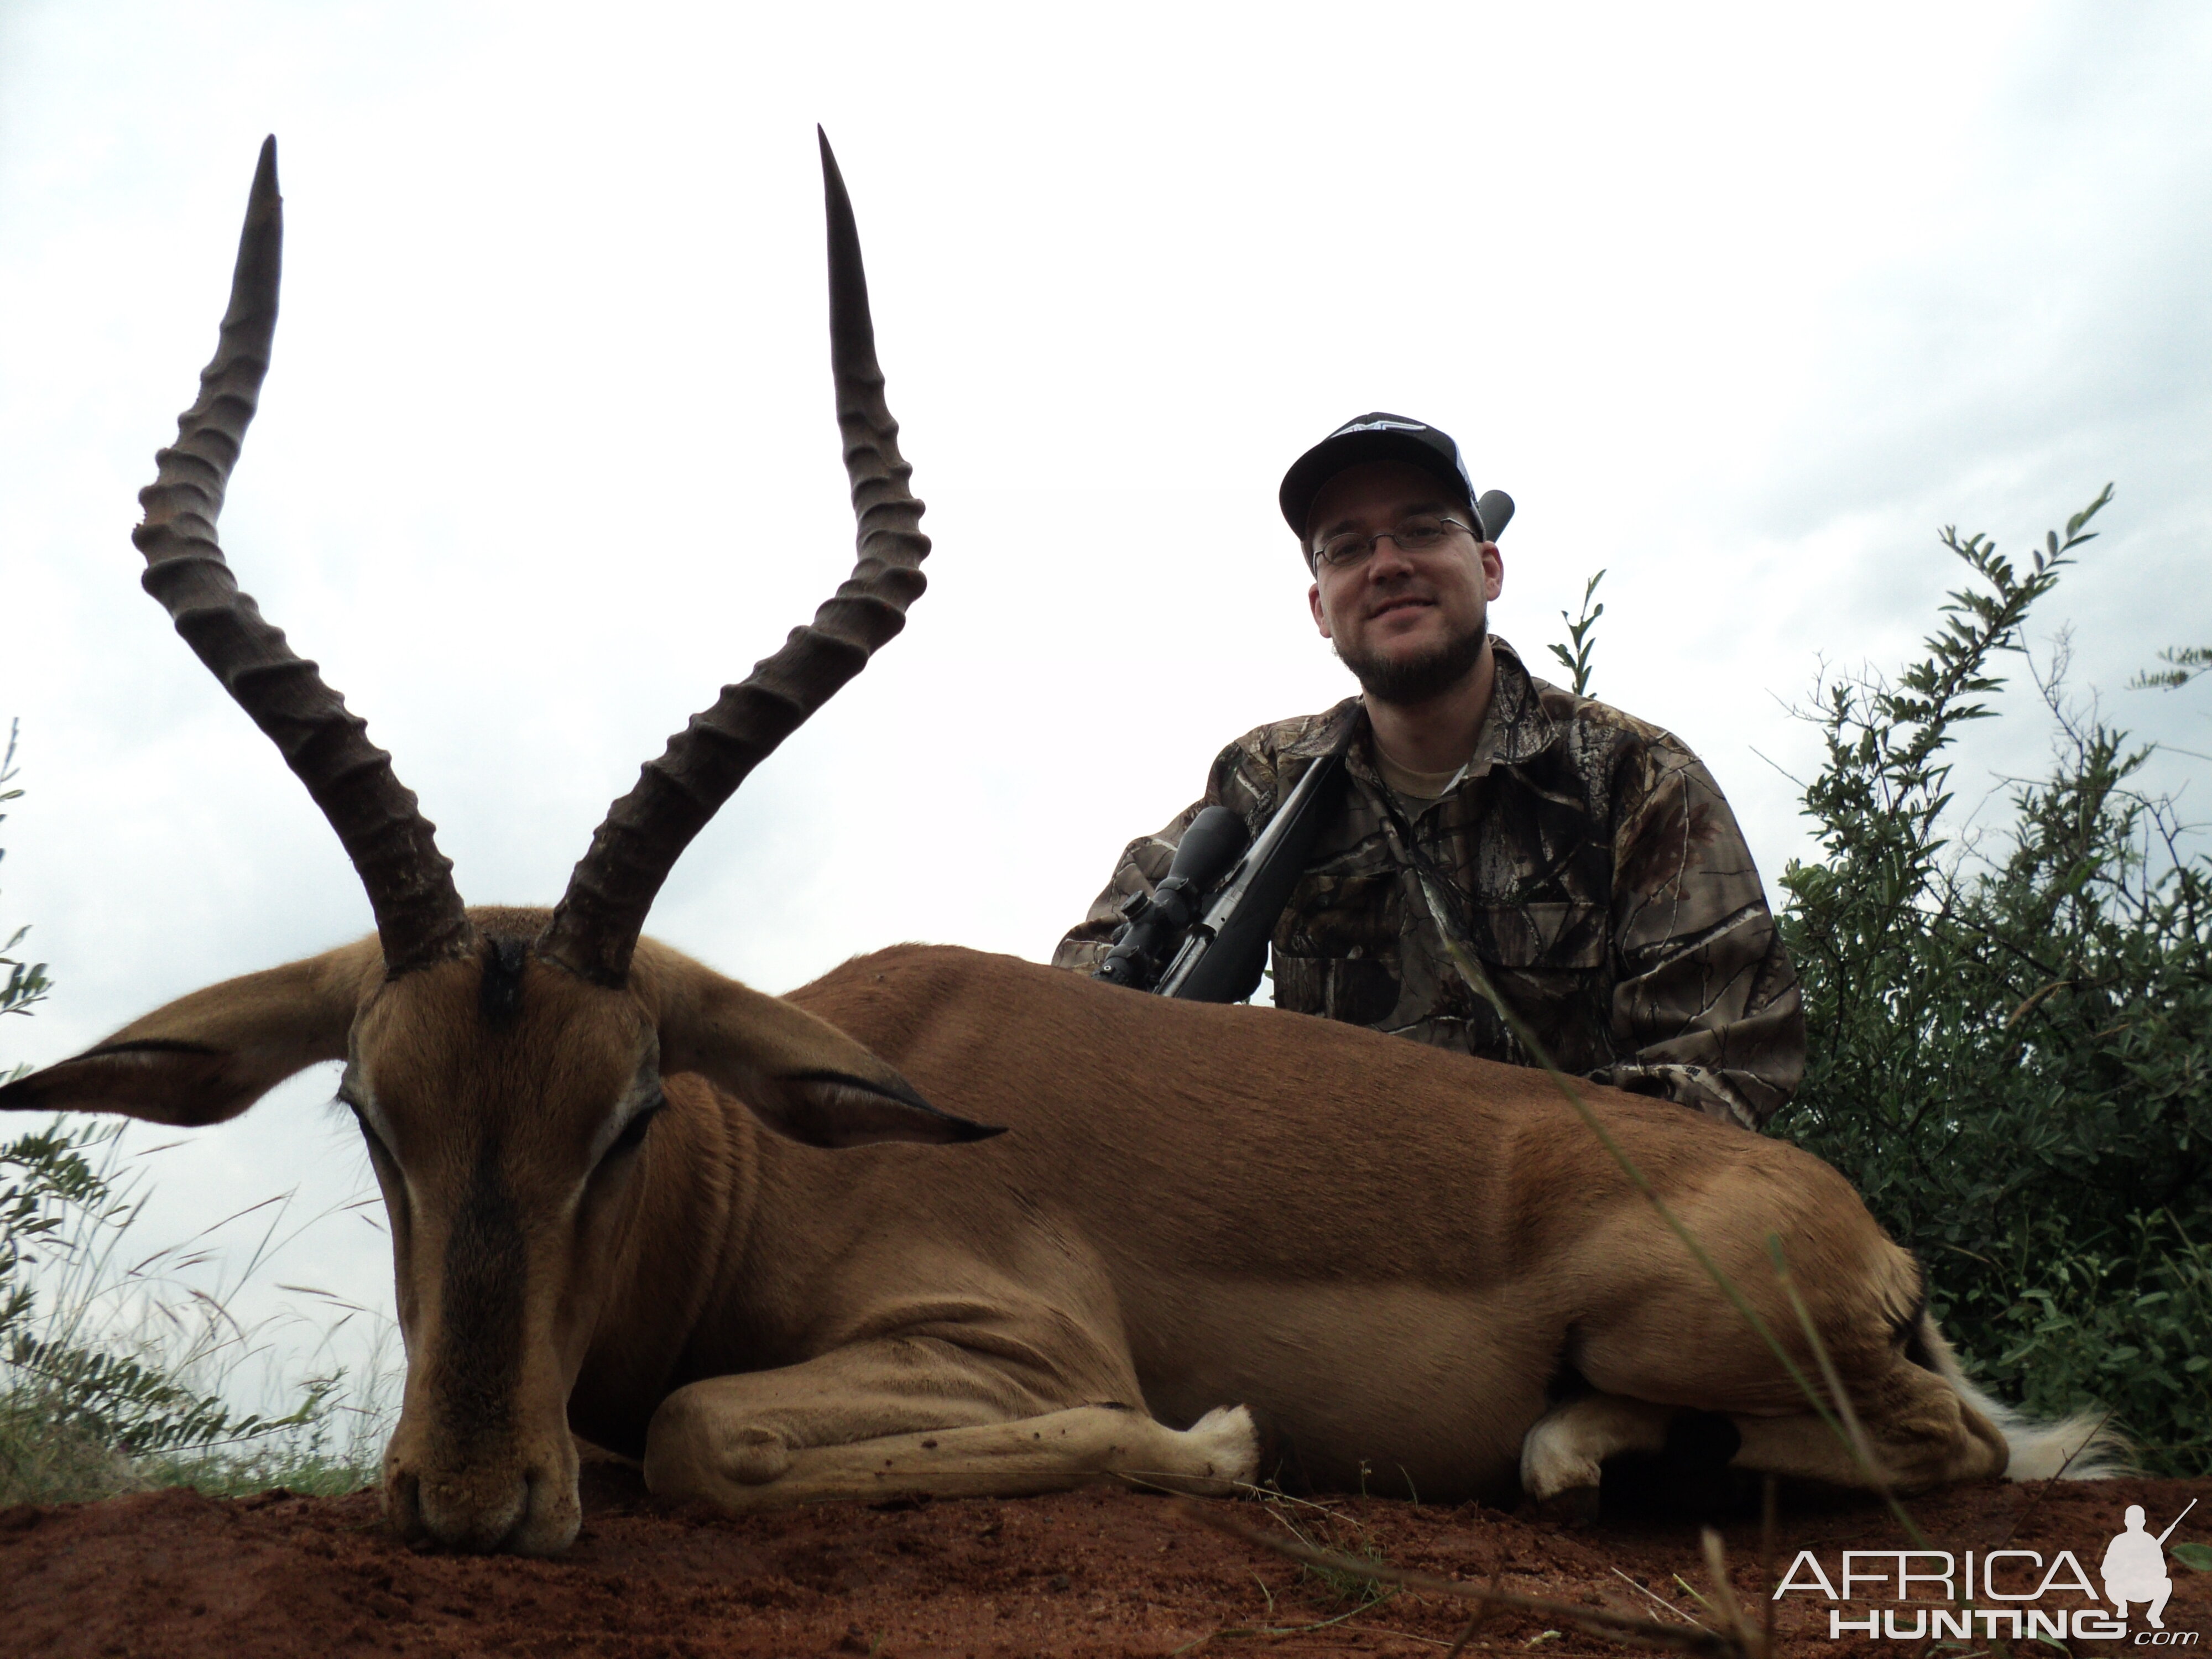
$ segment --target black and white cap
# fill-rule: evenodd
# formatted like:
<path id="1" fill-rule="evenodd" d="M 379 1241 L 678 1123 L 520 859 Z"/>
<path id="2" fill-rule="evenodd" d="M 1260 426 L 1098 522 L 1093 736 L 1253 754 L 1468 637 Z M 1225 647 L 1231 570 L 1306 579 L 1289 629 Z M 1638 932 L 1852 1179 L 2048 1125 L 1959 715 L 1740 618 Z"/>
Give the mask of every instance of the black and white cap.
<path id="1" fill-rule="evenodd" d="M 1457 445 L 1449 434 L 1416 419 L 1375 410 L 1345 423 L 1298 458 L 1282 479 L 1278 500 L 1286 522 L 1303 541 L 1314 501 L 1329 480 L 1348 468 L 1373 462 L 1399 461 L 1426 471 L 1448 486 L 1482 525 L 1484 539 L 1494 539 L 1504 526 L 1486 524 Z"/>

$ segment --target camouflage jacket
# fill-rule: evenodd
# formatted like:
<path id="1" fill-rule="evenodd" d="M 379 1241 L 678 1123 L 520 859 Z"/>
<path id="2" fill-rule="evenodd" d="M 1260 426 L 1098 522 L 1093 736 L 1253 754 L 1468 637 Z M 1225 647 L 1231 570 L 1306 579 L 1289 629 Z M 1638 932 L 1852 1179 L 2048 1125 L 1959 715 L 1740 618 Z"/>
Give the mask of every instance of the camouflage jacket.
<path id="1" fill-rule="evenodd" d="M 1486 1000 L 1469 987 L 1444 949 L 1440 926 L 1449 926 L 1562 1070 L 1693 1107 L 1754 1129 L 1787 1101 L 1804 1068 L 1804 1027 L 1800 994 L 1746 844 L 1719 789 L 1698 758 L 1668 732 L 1533 678 L 1510 646 L 1496 641 L 1496 684 L 1471 765 L 1455 787 L 1432 803 L 1399 796 L 1376 771 L 1362 704 L 1353 697 L 1324 714 L 1261 726 L 1224 750 L 1214 763 L 1204 798 L 1126 849 L 1111 882 L 1054 953 L 1055 966 L 1091 972 L 1119 927 L 1121 902 L 1164 878 L 1182 833 L 1204 805 L 1226 804 L 1257 833 L 1308 767 L 1350 737 L 1343 795 L 1273 934 L 1274 1003 L 1513 1064 L 1534 1063 Z"/>

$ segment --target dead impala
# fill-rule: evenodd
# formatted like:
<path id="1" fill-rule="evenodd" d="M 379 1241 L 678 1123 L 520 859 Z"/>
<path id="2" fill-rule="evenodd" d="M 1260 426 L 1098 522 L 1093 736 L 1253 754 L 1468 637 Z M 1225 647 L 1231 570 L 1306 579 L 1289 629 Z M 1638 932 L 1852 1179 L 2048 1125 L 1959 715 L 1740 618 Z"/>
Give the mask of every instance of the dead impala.
<path id="1" fill-rule="evenodd" d="M 1662 1448 L 1680 1418 L 1738 1468 L 1856 1486 L 1867 1473 L 1544 1077 L 1302 1015 L 1149 998 L 1005 957 L 908 945 L 855 960 L 785 999 L 757 993 L 640 935 L 673 861 L 746 775 L 902 627 L 927 550 L 878 369 L 856 228 L 824 142 L 836 404 L 859 526 L 857 568 L 812 622 L 690 722 L 611 811 L 553 910 L 465 908 L 427 821 L 358 719 L 236 586 L 215 526 L 266 366 L 276 309 L 282 228 L 272 140 L 261 154 L 219 348 L 143 501 L 144 582 L 195 651 L 285 755 L 343 842 L 374 908 L 375 937 L 185 996 L 89 1050 L 0 1090 L 6 1109 L 111 1111 L 178 1126 L 225 1121 L 301 1068 L 337 1059 L 388 1208 L 409 1372 L 383 1478 L 386 1512 L 403 1534 L 469 1549 L 559 1552 L 579 1527 L 574 1434 L 637 1456 L 655 1490 L 739 1509 L 897 1492 L 1015 1495 L 1117 1476 L 1217 1492 L 1257 1474 L 1261 1432 L 1315 1484 L 1405 1483 L 1424 1498 L 1579 1498 L 1613 1453 Z M 1809 1373 L 1814 1364 L 1767 1255 L 1778 1236 L 1884 1479 L 1905 1486 L 2057 1468 L 2084 1431 L 2015 1424 L 1967 1387 L 1924 1309 L 1921 1275 L 1832 1170 L 1797 1149 L 1652 1101 L 1591 1088 L 1595 1112 Z"/>

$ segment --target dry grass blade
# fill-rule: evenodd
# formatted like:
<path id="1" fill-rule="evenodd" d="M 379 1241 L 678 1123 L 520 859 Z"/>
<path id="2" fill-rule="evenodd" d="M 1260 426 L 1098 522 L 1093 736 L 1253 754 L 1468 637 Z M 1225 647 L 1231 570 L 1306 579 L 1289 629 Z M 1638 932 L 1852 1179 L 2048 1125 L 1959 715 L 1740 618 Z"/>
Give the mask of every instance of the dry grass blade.
<path id="1" fill-rule="evenodd" d="M 1535 1613 L 1626 1644 L 1649 1644 L 1713 1659 L 1763 1659 L 1737 1632 L 1664 1624 L 1636 1616 L 1533 1598 L 1280 1540 L 1222 1511 L 1192 1500 L 1182 1500 L 1176 1507 L 1193 1519 L 1250 1545 L 1322 1571 L 1373 1578 L 1408 1590 Z"/>
<path id="2" fill-rule="evenodd" d="M 1170 1650 L 1169 1659 L 1176 1659 L 1212 1641 L 1225 1639 L 1277 1639 L 1294 1636 L 1301 1636 L 1337 1626 L 1372 1610 L 1381 1603 L 1370 1603 L 1329 1618 L 1303 1625 L 1279 1626 L 1224 1626 L 1206 1632 Z"/>
<path id="3" fill-rule="evenodd" d="M 1718 1532 L 1709 1526 L 1701 1531 L 1701 1550 L 1714 1589 L 1717 1607 L 1743 1650 L 1756 1654 L 1763 1652 L 1759 1632 L 1753 1628 L 1735 1595 L 1729 1578 L 1723 1540 Z"/>
<path id="4" fill-rule="evenodd" d="M 1425 872 L 1422 889 L 1448 954 L 1468 986 L 1489 1004 L 1619 1168 L 1776 1358 L 1817 1415 L 1856 1458 L 1861 1448 L 1826 1407 L 1822 1396 L 1741 1291 L 1664 1200 L 1584 1100 L 1574 1083 L 1559 1068 L 1534 1032 L 1492 987 L 1484 969 L 1445 924 L 1449 908 Z M 1869 1468 L 1866 1473 L 1878 1484 L 1880 1472 Z"/>
<path id="5" fill-rule="evenodd" d="M 1615 1567 L 1610 1570 L 1632 1588 L 1668 1614 L 1686 1623 L 1696 1626 L 1698 1622 L 1628 1574 Z"/>
<path id="6" fill-rule="evenodd" d="M 1771 1474 L 1762 1480 L 1760 1552 L 1759 1574 L 1762 1607 L 1762 1651 L 1771 1656 L 1774 1650 L 1775 1601 L 1774 1563 L 1778 1527 L 1778 1480 Z"/>
<path id="7" fill-rule="evenodd" d="M 1885 1474 L 1811 1313 L 1794 1280 L 1778 1235 L 1770 1233 L 1766 1241 L 1778 1283 L 1798 1321 L 1820 1373 L 1827 1388 L 1839 1427 L 1836 1430 L 1867 1479 L 1917 1548 L 1929 1549 L 1929 1540 L 1894 1492 Z"/>
<path id="8" fill-rule="evenodd" d="M 1493 1569 L 1487 1585 L 1486 1597 L 1478 1606 L 1475 1613 L 1449 1647 L 1445 1659 L 1456 1659 L 1474 1639 L 1486 1621 L 1495 1605 L 1504 1570 L 1502 1565 Z"/>
<path id="9" fill-rule="evenodd" d="M 1455 936 L 1445 921 L 1449 912 L 1425 870 L 1422 872 L 1422 889 L 1450 959 L 1470 988 L 1489 1003 L 1620 1170 L 1781 1364 L 1822 1423 L 1833 1433 L 1917 1545 L 1925 1548 L 1925 1539 L 1893 1492 L 1850 1406 L 1803 1303 L 1789 1282 L 1778 1239 L 1770 1234 L 1769 1244 L 1783 1287 L 1808 1338 L 1838 1407 L 1832 1413 L 1821 1395 L 1741 1290 L 1656 1189 L 1586 1103 L 1571 1079 L 1558 1067 L 1534 1032 L 1495 990 L 1479 963 Z"/>

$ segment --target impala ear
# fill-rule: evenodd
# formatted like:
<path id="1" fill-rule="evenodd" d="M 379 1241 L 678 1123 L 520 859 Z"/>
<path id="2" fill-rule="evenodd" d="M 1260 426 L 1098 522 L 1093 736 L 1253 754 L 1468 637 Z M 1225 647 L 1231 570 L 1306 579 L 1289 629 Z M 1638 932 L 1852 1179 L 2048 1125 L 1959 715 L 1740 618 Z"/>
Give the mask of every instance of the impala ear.
<path id="1" fill-rule="evenodd" d="M 696 1073 L 738 1096 L 765 1125 L 787 1139 L 814 1147 L 839 1148 L 892 1141 L 946 1144 L 982 1139 L 1004 1132 L 938 1109 L 890 1066 L 829 1023 L 782 1000 L 750 990 L 647 940 L 640 948 L 632 978 L 659 1006 L 661 1073 Z"/>
<path id="2" fill-rule="evenodd" d="M 337 951 L 203 988 L 145 1016 L 88 1051 L 0 1087 L 0 1109 L 108 1112 L 176 1127 L 198 1127 L 234 1118 L 283 1079 L 319 1061 L 345 1058 L 349 1028 L 361 1000 L 382 975 L 379 942 L 373 938 Z"/>
<path id="3" fill-rule="evenodd" d="M 819 1071 L 781 1073 L 729 1065 L 720 1074 L 704 1064 L 695 1068 L 737 1093 L 768 1127 L 788 1139 L 813 1147 L 838 1148 L 896 1141 L 946 1145 L 988 1139 L 1005 1131 L 945 1113 L 933 1106 L 889 1067 L 875 1060 L 870 1076 Z"/>

